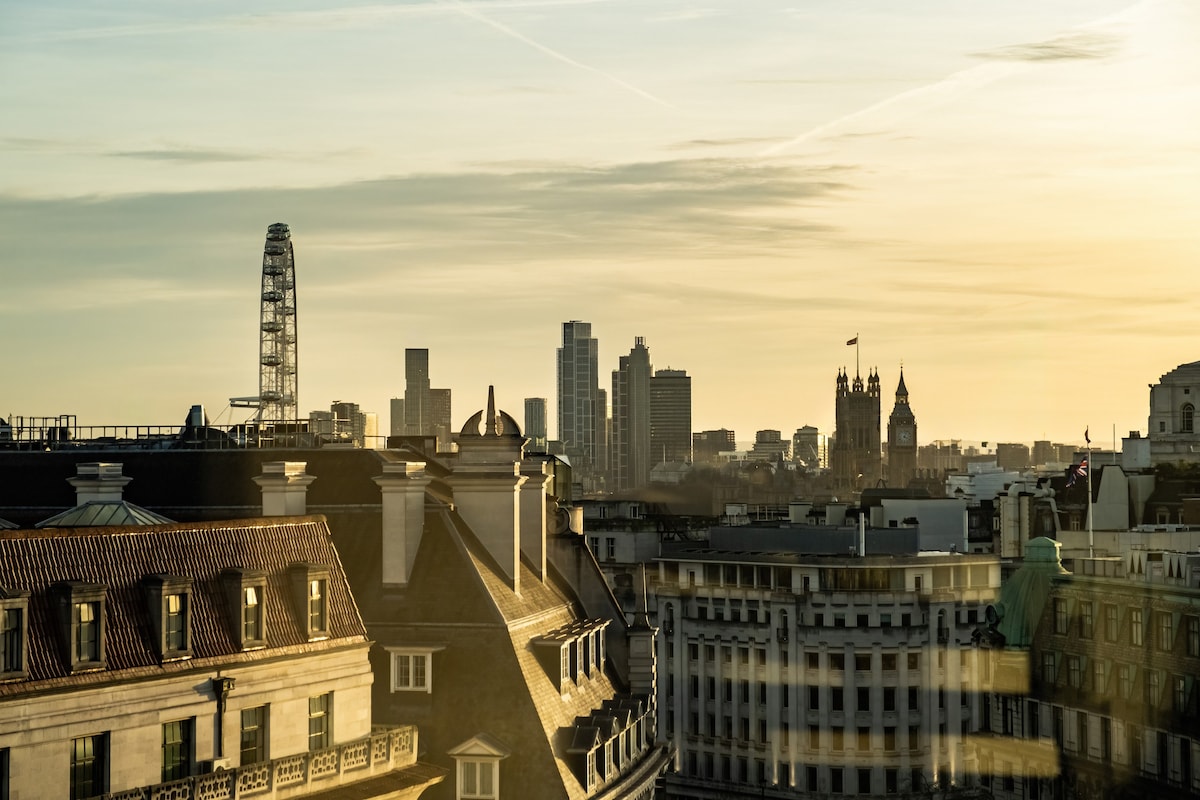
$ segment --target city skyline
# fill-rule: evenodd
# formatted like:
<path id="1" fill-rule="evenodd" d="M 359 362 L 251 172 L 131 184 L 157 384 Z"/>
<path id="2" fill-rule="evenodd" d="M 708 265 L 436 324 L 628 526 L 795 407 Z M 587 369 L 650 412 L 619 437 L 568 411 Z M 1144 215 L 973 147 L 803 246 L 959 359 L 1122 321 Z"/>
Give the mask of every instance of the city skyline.
<path id="1" fill-rule="evenodd" d="M 988 11 L 948 2 L 789 5 L 763 1 L 728 10 L 661 1 L 500 0 L 360 6 L 213 3 L 183 11 L 135 1 L 105 12 L 69 1 L 0 11 L 0 102 L 0 239 L 5 255 L 0 334 L 10 345 L 2 416 L 77 415 L 81 424 L 171 424 L 202 402 L 216 422 L 228 398 L 256 391 L 262 233 L 271 222 L 289 223 L 296 252 L 301 411 L 344 398 L 383 415 L 404 386 L 403 349 L 428 347 L 456 401 L 455 430 L 496 387 L 497 404 L 518 414 L 524 397 L 554 397 L 554 353 L 562 320 L 590 321 L 605 376 L 633 336 L 644 336 L 661 368 L 686 368 L 693 381 L 693 429 L 733 428 L 742 442 L 761 429 L 833 428 L 836 370 L 855 365 L 845 340 L 860 336 L 863 374 L 876 367 L 888 398 L 904 366 L 922 441 L 1080 441 L 1087 425 L 1098 445 L 1148 425 L 1148 383 L 1200 353 L 1186 335 L 1192 307 L 1184 291 L 1200 246 L 1189 234 L 1200 155 L 1190 143 L 1200 62 L 1189 42 L 1200 12 L 1181 0 L 1022 0 Z"/>

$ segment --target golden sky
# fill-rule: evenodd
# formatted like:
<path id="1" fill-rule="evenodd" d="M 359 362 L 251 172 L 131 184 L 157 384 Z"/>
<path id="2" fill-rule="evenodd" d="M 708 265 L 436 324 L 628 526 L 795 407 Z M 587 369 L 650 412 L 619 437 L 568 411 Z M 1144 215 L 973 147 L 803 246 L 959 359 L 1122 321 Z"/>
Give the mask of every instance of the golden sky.
<path id="1" fill-rule="evenodd" d="M 302 3 L 117 4 L 98 11 L 86 3 L 5 4 L 0 14 L 0 332 L 9 349 L 0 416 L 75 413 L 82 424 L 177 424 L 193 402 L 228 422 L 227 398 L 256 392 L 258 268 L 267 224 L 288 221 L 296 243 L 302 410 L 348 399 L 387 418 L 388 399 L 403 393 L 403 348 L 429 347 L 433 385 L 453 388 L 456 425 L 484 404 L 488 384 L 518 419 L 524 396 L 554 397 L 554 353 L 564 319 L 592 321 L 604 377 L 643 335 L 656 368 L 686 369 L 693 377 L 694 429 L 732 427 L 743 441 L 759 429 L 832 428 L 834 378 L 856 355 L 843 342 L 859 333 L 863 368 L 879 367 L 888 411 L 902 360 L 922 440 L 1080 441 L 1085 424 L 1109 437 L 1146 427 L 1148 384 L 1178 364 L 1200 358 L 1191 333 L 1200 187 L 1200 7 L 1186 0 L 1069 0 L 729 3 L 520 0 L 338 4 Z"/>

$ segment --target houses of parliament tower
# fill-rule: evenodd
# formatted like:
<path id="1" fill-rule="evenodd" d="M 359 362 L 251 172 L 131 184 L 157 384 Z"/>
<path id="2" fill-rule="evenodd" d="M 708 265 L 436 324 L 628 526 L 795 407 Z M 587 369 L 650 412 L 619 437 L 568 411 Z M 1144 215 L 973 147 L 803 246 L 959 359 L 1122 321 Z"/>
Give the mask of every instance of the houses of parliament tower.
<path id="1" fill-rule="evenodd" d="M 875 486 L 882 476 L 880 425 L 880 386 L 877 371 L 870 371 L 864 388 L 864 380 L 857 373 L 852 383 L 845 370 L 838 370 L 835 412 L 835 436 L 830 448 L 831 466 L 835 488 L 845 490 L 858 490 Z"/>

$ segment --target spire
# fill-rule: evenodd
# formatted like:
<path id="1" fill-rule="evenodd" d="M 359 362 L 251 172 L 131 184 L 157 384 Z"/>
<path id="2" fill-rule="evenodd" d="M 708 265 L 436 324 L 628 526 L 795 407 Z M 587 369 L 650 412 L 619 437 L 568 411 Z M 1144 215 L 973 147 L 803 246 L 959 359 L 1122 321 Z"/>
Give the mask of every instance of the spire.
<path id="1" fill-rule="evenodd" d="M 904 380 L 903 367 L 901 366 L 899 383 L 896 391 L 897 401 L 902 397 L 907 398 L 909 394 Z"/>
<path id="2" fill-rule="evenodd" d="M 494 397 L 494 385 L 489 385 L 488 394 L 488 399 L 485 426 L 485 435 L 489 435 L 493 436 L 498 435 L 497 426 L 497 418 Z"/>

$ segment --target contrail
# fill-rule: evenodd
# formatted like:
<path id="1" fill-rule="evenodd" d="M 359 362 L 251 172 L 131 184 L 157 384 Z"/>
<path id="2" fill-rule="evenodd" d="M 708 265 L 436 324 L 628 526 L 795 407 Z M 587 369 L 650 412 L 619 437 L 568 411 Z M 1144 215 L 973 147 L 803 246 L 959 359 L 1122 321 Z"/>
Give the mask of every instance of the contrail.
<path id="1" fill-rule="evenodd" d="M 451 0 L 449 5 L 464 15 L 489 26 L 508 36 L 518 40 L 550 57 L 577 68 L 597 75 L 645 99 L 672 110 L 679 110 L 679 108 L 646 91 L 602 70 L 581 62 L 537 42 L 509 27 L 487 17 L 455 0 Z"/>
<path id="2" fill-rule="evenodd" d="M 945 101 L 969 91 L 977 89 L 1003 77 L 1030 68 L 1029 62 L 1010 61 L 975 66 L 952 74 L 934 83 L 908 90 L 813 128 L 792 139 L 771 146 L 761 151 L 759 156 L 771 156 L 822 136 L 845 124 L 876 113 L 892 106 L 923 99 L 932 104 L 941 99 Z M 1153 4 L 1153 0 L 1142 0 L 1111 15 L 1075 26 L 1074 30 L 1083 30 L 1121 21 L 1133 15 L 1141 8 Z"/>

